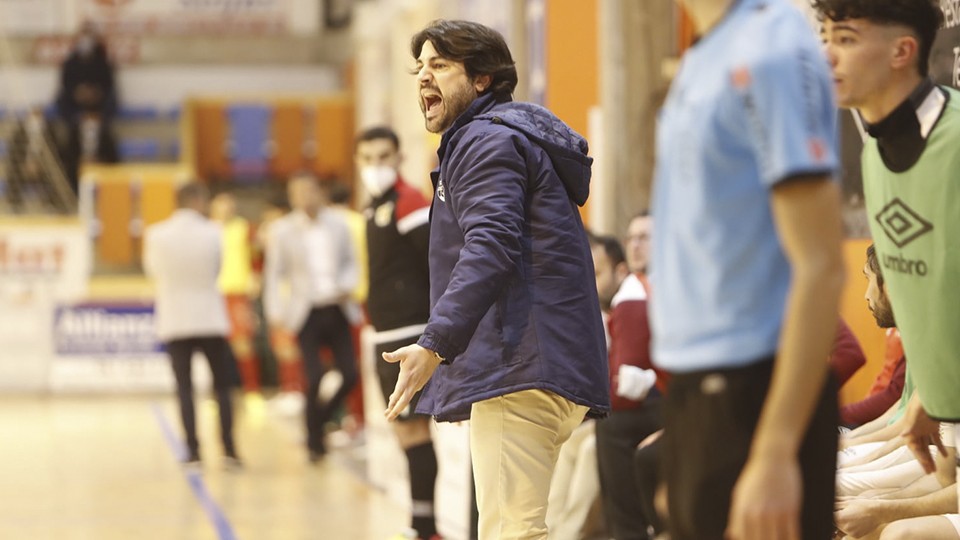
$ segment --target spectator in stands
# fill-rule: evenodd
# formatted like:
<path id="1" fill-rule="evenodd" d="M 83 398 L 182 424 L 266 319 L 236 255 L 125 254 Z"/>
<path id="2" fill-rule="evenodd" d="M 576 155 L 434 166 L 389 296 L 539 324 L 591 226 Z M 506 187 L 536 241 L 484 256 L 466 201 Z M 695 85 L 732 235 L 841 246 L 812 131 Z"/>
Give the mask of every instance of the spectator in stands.
<path id="1" fill-rule="evenodd" d="M 841 408 L 841 422 L 850 427 L 856 427 L 875 419 L 889 409 L 900 397 L 904 387 L 906 368 L 906 359 L 902 352 L 902 347 L 896 347 L 900 353 L 891 363 L 889 357 L 868 396 L 858 402 L 847 404 Z M 895 330 L 895 322 L 887 294 L 887 290 L 876 254 L 874 245 L 870 244 L 866 252 L 867 258 L 863 271 L 868 281 L 865 298 L 878 326 L 888 330 Z M 888 343 L 891 338 L 888 332 Z"/>
<path id="2" fill-rule="evenodd" d="M 408 184 L 400 177 L 399 168 L 402 159 L 398 136 L 389 127 L 374 127 L 360 133 L 356 139 L 354 158 L 359 176 L 370 198 L 365 224 L 368 255 L 370 284 L 367 310 L 374 333 L 376 366 L 380 387 L 386 404 L 397 383 L 400 369 L 397 364 L 381 361 L 382 354 L 415 343 L 423 332 L 430 313 L 430 285 L 428 261 L 428 250 L 430 234 L 429 216 L 430 204 L 421 192 Z M 437 461 L 430 431 L 430 416 L 414 413 L 420 395 L 419 391 L 409 406 L 392 425 L 397 440 L 406 455 L 410 481 L 412 518 L 410 536 L 429 539 L 437 534 L 434 512 L 434 497 L 437 472 Z"/>
<path id="3" fill-rule="evenodd" d="M 260 391 L 260 363 L 253 346 L 253 337 L 256 331 L 257 322 L 251 304 L 251 297 L 253 293 L 252 258 L 251 249 L 252 229 L 248 221 L 237 213 L 236 198 L 229 192 L 216 194 L 211 203 L 211 219 L 220 225 L 222 232 L 222 260 L 218 286 L 225 297 L 231 326 L 230 335 L 230 344 L 238 363 L 244 390 L 250 394 Z"/>
<path id="4" fill-rule="evenodd" d="M 50 125 L 45 118 L 41 107 L 35 106 L 30 108 L 26 116 L 17 119 L 7 152 L 7 198 L 12 210 L 18 213 L 24 211 L 24 192 L 34 191 L 41 199 L 43 203 L 58 211 L 64 212 L 69 209 L 72 198 L 61 191 L 69 186 L 63 182 L 62 164 L 59 148 Z"/>
<path id="5" fill-rule="evenodd" d="M 305 391 L 305 416 L 310 463 L 317 463 L 326 453 L 324 429 L 359 379 L 350 329 L 351 321 L 358 321 L 361 313 L 350 297 L 358 281 L 357 263 L 349 227 L 341 214 L 329 209 L 329 195 L 316 179 L 307 175 L 296 175 L 288 183 L 289 200 L 294 211 L 278 220 L 271 227 L 264 272 L 265 312 L 271 325 L 280 325 L 297 334 L 307 383 Z M 331 349 L 340 380 L 329 399 L 321 401 L 318 395 L 322 379 L 330 374 L 320 362 L 319 351 L 325 346 Z"/>
<path id="6" fill-rule="evenodd" d="M 81 27 L 72 50 L 61 67 L 59 86 L 56 103 L 60 118 L 67 124 L 68 138 L 64 153 L 64 163 L 71 186 L 77 193 L 80 164 L 88 162 L 113 163 L 119 161 L 115 140 L 112 133 L 112 121 L 117 109 L 117 94 L 113 66 L 109 59 L 105 43 L 95 26 L 88 22 Z"/>
<path id="7" fill-rule="evenodd" d="M 158 337 L 164 342 L 173 367 L 187 447 L 186 463 L 195 465 L 200 463 L 199 445 L 196 430 L 191 368 L 193 353 L 198 350 L 203 352 L 209 363 L 219 410 L 221 435 L 226 465 L 233 467 L 240 465 L 232 433 L 233 419 L 230 392 L 234 382 L 233 357 L 225 337 L 228 331 L 228 323 L 224 299 L 216 287 L 220 266 L 221 237 L 220 229 L 205 217 L 209 198 L 206 188 L 202 184 L 188 183 L 177 191 L 178 210 L 168 219 L 147 228 L 144 235 L 143 266 L 147 275 L 154 279 L 156 287 L 156 316 Z"/>
<path id="8" fill-rule="evenodd" d="M 596 422 L 596 447 L 604 512 L 610 536 L 617 540 L 649 539 L 648 524 L 640 510 L 643 501 L 632 472 L 634 451 L 639 443 L 662 427 L 660 412 L 661 392 L 657 387 L 657 374 L 652 367 L 650 357 L 650 333 L 647 315 L 647 290 L 639 278 L 628 269 L 623 249 L 614 237 L 594 237 L 591 242 L 599 296 L 602 308 L 609 314 L 607 325 L 610 337 L 609 358 L 612 405 L 611 415 Z M 651 498 L 656 485 L 645 486 Z"/>

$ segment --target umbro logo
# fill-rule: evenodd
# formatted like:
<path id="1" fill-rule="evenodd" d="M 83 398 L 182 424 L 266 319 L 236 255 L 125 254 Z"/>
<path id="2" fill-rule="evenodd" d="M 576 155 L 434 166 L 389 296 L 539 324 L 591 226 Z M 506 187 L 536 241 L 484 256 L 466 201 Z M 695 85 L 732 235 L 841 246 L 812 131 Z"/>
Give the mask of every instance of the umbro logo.
<path id="1" fill-rule="evenodd" d="M 440 201 L 444 202 L 446 201 L 444 184 L 441 178 L 438 182 L 436 193 Z"/>
<path id="2" fill-rule="evenodd" d="M 924 219 L 899 198 L 895 198 L 882 209 L 875 217 L 887 236 L 898 248 L 902 248 L 933 229 L 933 225 Z"/>

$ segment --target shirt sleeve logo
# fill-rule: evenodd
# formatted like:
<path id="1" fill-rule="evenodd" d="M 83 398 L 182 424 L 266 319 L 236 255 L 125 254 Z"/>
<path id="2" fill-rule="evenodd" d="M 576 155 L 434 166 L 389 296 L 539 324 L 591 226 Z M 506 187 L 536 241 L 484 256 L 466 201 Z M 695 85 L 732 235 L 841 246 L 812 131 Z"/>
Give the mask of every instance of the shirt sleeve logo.
<path id="1" fill-rule="evenodd" d="M 878 213 L 875 218 L 887 236 L 898 248 L 902 248 L 933 229 L 933 225 L 924 219 L 899 198 L 895 198 Z"/>
<path id="2" fill-rule="evenodd" d="M 823 140 L 815 136 L 808 141 L 808 149 L 813 160 L 817 163 L 823 163 L 827 155 L 827 147 Z"/>
<path id="3" fill-rule="evenodd" d="M 752 77 L 750 71 L 745 65 L 734 70 L 731 74 L 731 82 L 734 87 L 739 90 L 744 90 L 749 87 L 752 81 Z"/>

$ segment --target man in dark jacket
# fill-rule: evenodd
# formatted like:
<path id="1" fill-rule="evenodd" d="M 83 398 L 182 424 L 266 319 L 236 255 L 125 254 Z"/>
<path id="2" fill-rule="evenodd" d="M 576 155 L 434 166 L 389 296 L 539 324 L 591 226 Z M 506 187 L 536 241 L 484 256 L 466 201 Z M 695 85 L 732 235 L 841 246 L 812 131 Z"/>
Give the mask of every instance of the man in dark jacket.
<path id="1" fill-rule="evenodd" d="M 78 192 L 79 173 L 80 165 L 85 162 L 114 163 L 118 161 L 118 154 L 112 130 L 112 120 L 117 108 L 117 96 L 113 66 L 103 39 L 93 24 L 87 22 L 79 31 L 74 48 L 62 65 L 56 103 L 58 113 L 67 126 L 68 137 L 63 157 L 67 176 L 74 192 Z"/>
<path id="2" fill-rule="evenodd" d="M 500 34 L 479 24 L 460 21 L 436 21 L 415 36 L 410 47 L 416 62 L 421 107 L 428 132 L 443 133 L 438 152 L 440 167 L 431 174 L 434 186 L 430 244 L 431 316 L 418 343 L 383 355 L 387 361 L 401 362 L 401 372 L 387 408 L 387 418 L 396 418 L 417 390 L 426 385 L 417 410 L 441 421 L 471 420 L 471 449 L 478 501 L 480 539 L 546 538 L 545 514 L 550 481 L 560 446 L 586 414 L 603 415 L 610 407 L 605 345 L 590 249 L 578 209 L 588 198 L 591 160 L 585 140 L 543 107 L 510 101 L 518 77 L 509 50 Z"/>

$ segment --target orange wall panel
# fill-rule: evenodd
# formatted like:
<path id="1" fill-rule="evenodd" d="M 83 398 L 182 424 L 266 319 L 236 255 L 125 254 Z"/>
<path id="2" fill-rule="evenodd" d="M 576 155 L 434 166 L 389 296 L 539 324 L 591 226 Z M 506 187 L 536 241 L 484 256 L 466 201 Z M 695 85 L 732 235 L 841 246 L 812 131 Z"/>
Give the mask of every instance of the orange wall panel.
<path id="1" fill-rule="evenodd" d="M 97 217 L 101 225 L 100 234 L 97 239 L 97 253 L 100 261 L 110 264 L 127 265 L 133 263 L 134 249 L 133 242 L 129 232 L 129 226 L 133 213 L 131 192 L 129 184 L 124 182 L 105 182 L 98 185 L 97 190 Z"/>
<path id="2" fill-rule="evenodd" d="M 347 99 L 330 99 L 317 102 L 314 123 L 317 157 L 314 164 L 315 172 L 322 177 L 333 176 L 349 184 L 353 176 L 352 147 L 354 135 L 354 114 L 352 102 Z"/>
<path id="3" fill-rule="evenodd" d="M 588 110 L 599 102 L 598 19 L 598 9 L 597 0 L 567 1 L 548 2 L 546 10 L 546 69 L 547 81 L 546 106 L 581 135 L 586 135 L 588 126 Z"/>
<path id="4" fill-rule="evenodd" d="M 172 179 L 154 179 L 145 179 L 141 188 L 140 210 L 144 228 L 145 227 L 163 220 L 170 216 L 176 210 L 176 187 Z"/>
<path id="5" fill-rule="evenodd" d="M 196 170 L 199 177 L 207 180 L 226 177 L 229 173 L 229 162 L 225 150 L 224 145 L 228 138 L 227 120 L 223 103 L 207 101 L 194 101 L 192 105 L 193 115 L 195 124 L 196 164 Z"/>
<path id="6" fill-rule="evenodd" d="M 305 123 L 303 104 L 298 102 L 278 103 L 274 109 L 272 129 L 272 138 L 275 143 L 275 151 L 270 161 L 270 170 L 273 175 L 279 178 L 287 178 L 293 173 L 305 167 L 306 163 L 303 154 Z"/>
<path id="7" fill-rule="evenodd" d="M 546 33 L 546 106 L 555 114 L 577 132 L 586 137 L 588 128 L 588 111 L 599 102 L 599 80 L 598 5 L 597 0 L 562 0 L 547 3 L 545 15 Z M 585 221 L 589 215 L 589 202 L 580 210 Z"/>

